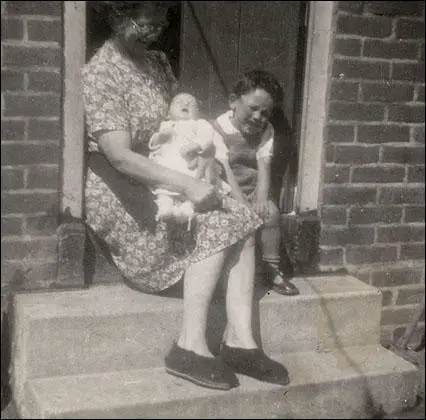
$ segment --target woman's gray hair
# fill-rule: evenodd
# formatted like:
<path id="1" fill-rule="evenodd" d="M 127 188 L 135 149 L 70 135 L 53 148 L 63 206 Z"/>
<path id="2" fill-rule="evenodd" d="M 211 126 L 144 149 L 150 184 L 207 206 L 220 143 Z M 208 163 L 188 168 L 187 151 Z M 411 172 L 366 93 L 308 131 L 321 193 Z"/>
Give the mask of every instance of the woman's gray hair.
<path id="1" fill-rule="evenodd" d="M 111 28 L 124 20 L 131 19 L 137 16 L 139 12 L 145 9 L 157 8 L 165 11 L 170 7 L 180 2 L 176 1 L 129 1 L 93 1 L 93 10 L 102 17 L 104 21 L 108 23 Z"/>

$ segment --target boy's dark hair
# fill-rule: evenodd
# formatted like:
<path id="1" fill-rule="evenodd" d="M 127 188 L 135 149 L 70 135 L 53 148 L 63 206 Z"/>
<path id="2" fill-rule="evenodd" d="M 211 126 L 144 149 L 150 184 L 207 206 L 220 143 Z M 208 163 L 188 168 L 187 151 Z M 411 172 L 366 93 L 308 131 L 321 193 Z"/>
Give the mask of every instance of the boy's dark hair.
<path id="1" fill-rule="evenodd" d="M 283 89 L 277 79 L 272 73 L 259 69 L 255 69 L 244 73 L 240 80 L 239 79 L 233 88 L 231 93 L 239 97 L 258 88 L 261 88 L 270 94 L 275 106 L 279 106 L 282 104 L 284 97 Z"/>

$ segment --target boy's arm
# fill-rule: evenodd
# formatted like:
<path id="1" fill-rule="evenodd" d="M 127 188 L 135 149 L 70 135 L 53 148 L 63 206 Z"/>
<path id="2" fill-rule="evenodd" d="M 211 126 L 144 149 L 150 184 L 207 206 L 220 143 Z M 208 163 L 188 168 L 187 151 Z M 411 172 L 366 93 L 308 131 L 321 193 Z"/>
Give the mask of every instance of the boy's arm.
<path id="1" fill-rule="evenodd" d="M 258 165 L 257 186 L 254 207 L 255 211 L 262 217 L 268 217 L 269 209 L 268 205 L 268 201 L 270 189 L 270 181 L 271 169 L 270 160 L 262 158 L 258 160 Z"/>
<path id="2" fill-rule="evenodd" d="M 255 203 L 255 211 L 262 217 L 268 217 L 269 210 L 268 201 L 270 195 L 271 179 L 271 167 L 273 148 L 274 131 L 270 124 L 264 136 L 265 139 L 260 146 L 256 155 L 258 167 L 257 184 Z"/>

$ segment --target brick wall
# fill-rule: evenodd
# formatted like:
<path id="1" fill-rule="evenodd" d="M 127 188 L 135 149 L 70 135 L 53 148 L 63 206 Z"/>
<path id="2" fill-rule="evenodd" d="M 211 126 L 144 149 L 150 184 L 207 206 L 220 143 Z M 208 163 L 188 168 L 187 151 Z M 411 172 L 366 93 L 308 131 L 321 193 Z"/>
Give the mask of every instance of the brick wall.
<path id="1" fill-rule="evenodd" d="M 62 81 L 61 76 L 62 54 L 62 2 L 51 1 L 47 2 L 1 1 L 1 52 L 2 56 L 1 69 L 1 163 L 2 213 L 1 217 L 2 291 L 12 278 L 23 288 L 47 287 L 55 278 L 57 269 L 56 227 L 59 204 L 61 144 L 62 133 L 61 122 L 61 95 Z"/>
<path id="2" fill-rule="evenodd" d="M 326 270 L 346 269 L 365 281 L 382 289 L 384 306 L 382 320 L 384 336 L 391 340 L 394 333 L 400 334 L 424 293 L 425 212 L 425 95 L 424 62 L 425 40 L 424 2 L 365 2 L 346 1 L 338 3 L 329 101 L 327 142 L 325 156 L 323 202 L 322 208 L 321 269 Z"/>

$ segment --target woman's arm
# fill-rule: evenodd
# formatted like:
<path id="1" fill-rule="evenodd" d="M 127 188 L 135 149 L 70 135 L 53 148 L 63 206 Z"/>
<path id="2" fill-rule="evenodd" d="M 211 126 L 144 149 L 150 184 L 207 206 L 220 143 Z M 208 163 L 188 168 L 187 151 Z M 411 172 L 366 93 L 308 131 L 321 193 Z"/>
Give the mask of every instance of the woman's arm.
<path id="1" fill-rule="evenodd" d="M 108 131 L 102 133 L 97 136 L 99 148 L 105 155 L 110 162 L 117 170 L 150 187 L 163 188 L 180 193 L 184 195 L 201 209 L 204 210 L 217 206 L 219 201 L 215 194 L 214 189 L 211 185 L 193 178 L 189 176 L 167 168 L 154 162 L 146 157 L 132 151 L 130 146 L 131 142 L 129 134 L 125 131 Z"/>

